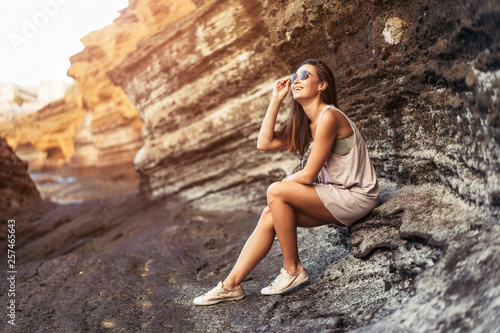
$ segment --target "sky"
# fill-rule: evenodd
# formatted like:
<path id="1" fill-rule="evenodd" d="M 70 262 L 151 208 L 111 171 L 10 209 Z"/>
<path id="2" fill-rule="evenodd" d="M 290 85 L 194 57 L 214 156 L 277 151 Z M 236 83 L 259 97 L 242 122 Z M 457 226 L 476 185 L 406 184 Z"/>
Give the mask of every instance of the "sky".
<path id="1" fill-rule="evenodd" d="M 47 80 L 61 80 L 70 83 L 74 80 L 66 75 L 70 66 L 69 57 L 82 51 L 84 47 L 80 39 L 92 31 L 100 29 L 110 24 L 121 14 L 117 12 L 128 6 L 128 0 L 13 0 L 9 1 L 4 0 L 0 1 L 0 82 L 12 82 L 22 86 L 38 86 L 40 81 Z"/>

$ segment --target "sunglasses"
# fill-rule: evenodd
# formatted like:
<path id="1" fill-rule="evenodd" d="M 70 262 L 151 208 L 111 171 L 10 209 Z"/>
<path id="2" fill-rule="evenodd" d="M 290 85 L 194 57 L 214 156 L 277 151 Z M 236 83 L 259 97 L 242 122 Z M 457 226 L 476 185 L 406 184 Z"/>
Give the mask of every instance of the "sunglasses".
<path id="1" fill-rule="evenodd" d="M 318 78 L 320 78 L 319 77 L 311 73 L 306 70 L 304 70 L 298 75 L 295 73 L 292 75 L 290 80 L 291 80 L 290 84 L 293 84 L 296 79 L 298 78 L 302 81 L 307 79 L 309 76 L 310 75 L 314 76 Z"/>

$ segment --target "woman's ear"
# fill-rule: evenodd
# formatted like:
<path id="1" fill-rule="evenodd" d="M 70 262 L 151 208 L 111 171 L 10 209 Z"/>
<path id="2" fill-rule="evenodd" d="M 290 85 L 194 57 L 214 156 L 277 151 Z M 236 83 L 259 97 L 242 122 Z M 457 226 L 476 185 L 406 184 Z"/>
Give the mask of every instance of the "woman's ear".
<path id="1" fill-rule="evenodd" d="M 320 91 L 325 91 L 328 85 L 328 82 L 326 81 L 324 81 L 320 83 L 319 87 Z"/>

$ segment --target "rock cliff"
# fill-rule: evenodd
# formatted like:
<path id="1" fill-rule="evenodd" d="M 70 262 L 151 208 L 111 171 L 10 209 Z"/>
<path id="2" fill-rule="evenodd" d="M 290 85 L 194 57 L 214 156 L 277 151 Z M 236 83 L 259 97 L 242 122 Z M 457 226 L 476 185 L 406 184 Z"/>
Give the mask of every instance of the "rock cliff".
<path id="1" fill-rule="evenodd" d="M 326 1 L 197 1 L 197 11 L 146 38 L 114 68 L 107 73 L 112 81 L 123 88 L 141 114 L 143 146 L 133 161 L 141 176 L 141 190 L 151 198 L 169 197 L 189 201 L 192 207 L 209 210 L 257 209 L 263 205 L 267 186 L 284 175 L 292 160 L 285 152 L 263 153 L 255 149 L 256 136 L 275 80 L 294 72 L 303 59 L 316 58 L 328 63 L 336 75 L 340 106 L 355 122 L 365 137 L 378 174 L 395 185 L 384 188 L 384 202 L 371 216 L 352 227 L 349 243 L 353 252 L 340 262 L 333 263 L 317 281 L 321 301 L 314 306 L 305 301 L 292 304 L 295 310 L 290 314 L 290 303 L 272 305 L 264 317 L 271 320 L 262 330 L 293 330 L 297 325 L 305 330 L 326 325 L 331 329 L 362 327 L 359 331 L 426 331 L 456 329 L 472 330 L 474 325 L 465 322 L 468 304 L 475 308 L 469 314 L 486 330 L 493 328 L 496 314 L 494 299 L 499 291 L 492 282 L 481 288 L 473 287 L 473 267 L 481 266 L 498 251 L 498 244 L 487 233 L 498 234 L 499 199 L 500 187 L 499 94 L 500 78 L 499 28 L 500 4 L 489 0 L 452 2 L 413 1 L 404 4 L 387 1 L 352 2 Z M 477 277 L 477 281 L 499 281 L 495 269 L 483 267 Z M 368 285 L 353 276 L 356 266 L 372 284 Z M 208 271 L 222 273 L 227 267 L 209 265 Z M 468 288 L 473 288 L 475 295 L 470 298 L 463 296 Z M 314 251 L 306 244 L 300 245 L 303 252 Z M 365 258 L 363 268 L 353 258 Z M 310 319 L 306 314 L 320 315 L 321 320 Z M 340 304 L 328 304 L 328 299 L 340 300 Z M 444 281 L 438 286 L 432 285 L 435 280 Z M 429 311 L 438 313 L 431 320 Z M 415 322 L 425 323 L 415 328 Z"/>
<path id="2" fill-rule="evenodd" d="M 130 6 L 122 11 L 122 15 L 111 25 L 101 30 L 93 32 L 83 38 L 84 50 L 70 59 L 72 65 L 67 74 L 74 77 L 78 88 L 64 98 L 49 104 L 36 113 L 13 121 L 0 123 L 0 132 L 23 160 L 28 161 L 31 170 L 52 169 L 67 165 L 77 168 L 86 167 L 111 168 L 125 164 L 129 165 L 142 144 L 140 133 L 141 124 L 137 110 L 120 88 L 111 83 L 106 72 L 120 62 L 127 53 L 135 49 L 138 40 L 155 32 L 167 24 L 180 19 L 196 8 L 191 2 L 184 2 L 180 4 L 175 1 L 144 1 L 130 0 Z"/>
<path id="3" fill-rule="evenodd" d="M 257 1 L 243 2 L 239 1 L 217 2 L 198 2 L 199 7 L 192 15 L 166 26 L 163 30 L 141 41 L 136 51 L 132 52 L 116 67 L 108 73 L 115 84 L 121 85 L 141 114 L 144 145 L 135 157 L 135 165 L 142 175 L 142 189 L 152 198 L 176 194 L 190 200 L 203 197 L 207 203 L 220 196 L 220 192 L 241 191 L 239 197 L 248 202 L 262 197 L 263 184 L 268 184 L 271 177 L 282 172 L 282 154 L 271 156 L 256 152 L 255 140 L 263 113 L 267 107 L 270 89 L 274 80 L 286 72 L 283 63 L 271 46 L 269 28 L 262 19 L 264 11 L 261 3 Z M 254 182 L 261 185 L 256 195 L 252 194 Z"/>
<path id="4" fill-rule="evenodd" d="M 30 170 L 53 169 L 61 167 L 70 163 L 75 154 L 75 139 L 80 129 L 85 115 L 85 111 L 82 103 L 81 94 L 75 93 L 53 102 L 36 112 L 14 120 L 0 123 L 0 134 L 6 139 L 9 144 L 23 160 L 29 163 Z"/>
<path id="5" fill-rule="evenodd" d="M 130 163 L 142 144 L 140 133 L 141 124 L 135 104 L 131 103 L 120 87 L 116 87 L 108 78 L 107 72 L 123 59 L 127 53 L 135 49 L 137 41 L 155 32 L 165 25 L 180 19 L 195 8 L 191 2 L 187 1 L 180 3 L 172 0 L 168 1 L 145 1 L 131 0 L 129 7 L 123 10 L 120 17 L 115 20 L 114 24 L 93 32 L 82 38 L 82 42 L 85 46 L 84 50 L 70 58 L 72 64 L 67 74 L 75 79 L 79 89 L 82 93 L 85 105 L 89 112 L 86 131 L 80 135 L 80 145 L 84 151 L 80 154 L 86 158 L 85 164 L 95 166 L 102 167 L 124 163 Z M 87 142 L 93 142 L 91 147 Z"/>
<path id="6" fill-rule="evenodd" d="M 328 63 L 336 75 L 340 106 L 356 123 L 366 138 L 379 175 L 404 184 L 440 183 L 450 187 L 466 200 L 498 212 L 500 187 L 498 86 L 500 77 L 498 62 L 498 4 L 493 1 L 466 1 L 460 6 L 446 2 L 438 4 L 422 1 L 415 1 L 404 5 L 383 1 L 345 3 L 337 1 L 228 1 L 197 1 L 198 9 L 183 19 L 168 24 L 160 31 L 146 38 L 113 69 L 108 72 L 113 82 L 122 87 L 141 114 L 143 144 L 134 161 L 142 176 L 142 189 L 152 198 L 175 194 L 190 200 L 201 198 L 200 205 L 218 204 L 221 193 L 244 193 L 248 203 L 255 199 L 253 188 L 266 189 L 262 185 L 282 174 L 290 164 L 282 153 L 266 154 L 255 150 L 255 140 L 275 79 L 293 72 L 305 58 L 318 58 Z"/>
<path id="7" fill-rule="evenodd" d="M 0 248 L 6 249 L 8 238 L 8 225 L 7 221 L 12 218 L 14 213 L 24 209 L 30 208 L 41 201 L 40 195 L 34 183 L 27 172 L 28 167 L 28 163 L 21 160 L 15 153 L 4 138 L 0 136 Z"/>

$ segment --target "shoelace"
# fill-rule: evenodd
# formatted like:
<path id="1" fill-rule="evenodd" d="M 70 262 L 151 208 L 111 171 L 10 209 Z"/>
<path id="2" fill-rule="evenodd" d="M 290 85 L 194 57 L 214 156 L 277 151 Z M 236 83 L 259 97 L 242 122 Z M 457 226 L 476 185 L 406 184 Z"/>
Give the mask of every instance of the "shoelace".
<path id="1" fill-rule="evenodd" d="M 285 276 L 283 273 L 282 273 L 280 273 L 270 285 L 273 286 L 276 284 L 277 284 L 286 277 Z"/>
<path id="2" fill-rule="evenodd" d="M 215 287 L 204 295 L 204 296 L 208 297 L 215 296 L 220 294 L 225 290 L 221 288 L 220 288 L 217 286 Z"/>

